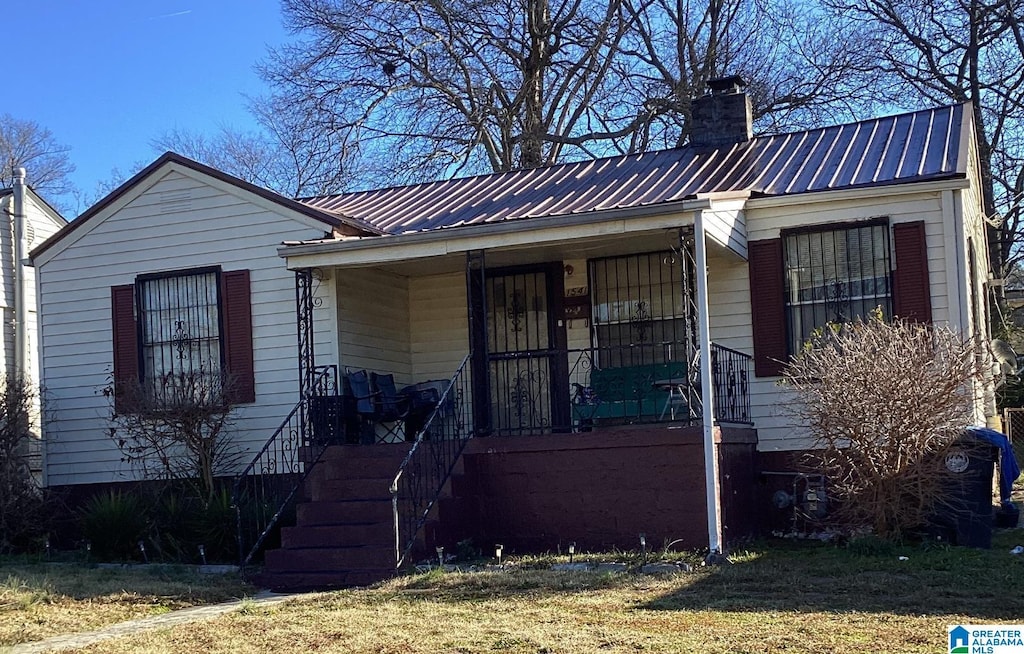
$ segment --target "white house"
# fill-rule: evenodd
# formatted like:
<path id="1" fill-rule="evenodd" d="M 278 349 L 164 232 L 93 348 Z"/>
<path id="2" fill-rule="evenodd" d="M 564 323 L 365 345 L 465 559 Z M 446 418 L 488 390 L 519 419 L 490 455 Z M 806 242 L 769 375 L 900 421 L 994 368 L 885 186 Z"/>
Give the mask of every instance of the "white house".
<path id="1" fill-rule="evenodd" d="M 807 447 L 806 435 L 779 414 L 778 370 L 797 344 L 825 320 L 850 319 L 881 305 L 885 314 L 948 324 L 970 335 L 986 333 L 987 251 L 971 105 L 957 105 L 787 134 L 752 137 L 749 105 L 738 78 L 726 78 L 696 104 L 694 138 L 683 148 L 498 174 L 292 201 L 168 152 L 31 254 L 40 280 L 44 381 L 56 409 L 46 427 L 46 477 L 51 486 L 108 483 L 131 478 L 107 432 L 110 407 L 101 392 L 113 377 L 145 380 L 177 366 L 215 366 L 252 381 L 238 399 L 238 442 L 254 453 L 273 435 L 275 439 L 243 475 L 243 495 L 269 470 L 311 473 L 295 527 L 283 533 L 283 550 L 267 553 L 276 586 L 333 585 L 364 580 L 344 570 L 382 571 L 401 559 L 405 544 L 390 543 L 397 519 L 418 533 L 443 485 L 445 497 L 428 524 L 427 539 L 440 543 L 466 537 L 547 548 L 569 542 L 631 546 L 638 532 L 704 546 L 751 531 L 763 498 L 756 497 L 757 472 L 784 466 L 779 454 Z M 389 375 L 396 385 L 451 392 L 434 400 L 432 415 L 385 416 L 388 407 L 360 396 L 361 371 Z M 391 485 L 413 513 L 391 516 Z M 429 448 L 436 470 L 417 469 L 419 451 Z M 995 409 L 981 398 L 975 420 L 982 425 Z M 415 436 L 428 434 L 393 479 Z M 351 399 L 324 400 L 323 381 Z M 323 452 L 330 440 L 350 444 Z"/>
<path id="2" fill-rule="evenodd" d="M 26 182 L 25 169 L 16 168 L 12 188 L 0 189 L 0 210 L 5 218 L 0 221 L 0 353 L 0 374 L 5 376 L 20 373 L 33 387 L 39 384 L 38 320 L 35 270 L 26 264 L 29 248 L 40 244 L 67 224 L 63 217 L 34 191 Z M 30 462 L 33 471 L 39 471 L 38 448 L 32 447 Z M 35 398 L 36 409 L 34 419 L 38 420 L 40 397 Z M 37 434 L 40 427 L 36 423 L 34 430 Z"/>

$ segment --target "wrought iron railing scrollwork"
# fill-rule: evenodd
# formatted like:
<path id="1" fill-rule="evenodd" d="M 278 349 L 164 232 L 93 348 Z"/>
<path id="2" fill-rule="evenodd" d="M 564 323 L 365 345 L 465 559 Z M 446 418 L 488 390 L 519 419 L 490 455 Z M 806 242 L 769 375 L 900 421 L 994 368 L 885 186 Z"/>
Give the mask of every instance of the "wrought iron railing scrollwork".
<path id="1" fill-rule="evenodd" d="M 324 408 L 338 405 L 330 399 L 339 398 L 339 380 L 337 366 L 315 366 L 306 392 L 244 470 L 236 477 L 233 488 L 232 505 L 236 511 L 238 548 L 241 566 L 248 565 L 267 544 L 267 540 L 290 509 L 306 478 L 331 441 L 325 436 L 332 421 Z"/>
<path id="2" fill-rule="evenodd" d="M 395 475 L 390 489 L 394 521 L 396 569 L 401 567 L 413 550 L 417 538 L 472 433 L 471 387 L 468 374 L 470 357 L 466 356 L 439 399 L 436 406 L 416 435 L 414 443 Z"/>
<path id="3" fill-rule="evenodd" d="M 751 423 L 751 414 L 749 385 L 751 357 L 744 353 L 712 343 L 711 347 L 712 369 L 712 386 L 714 390 L 714 403 L 715 419 L 720 422 Z"/>

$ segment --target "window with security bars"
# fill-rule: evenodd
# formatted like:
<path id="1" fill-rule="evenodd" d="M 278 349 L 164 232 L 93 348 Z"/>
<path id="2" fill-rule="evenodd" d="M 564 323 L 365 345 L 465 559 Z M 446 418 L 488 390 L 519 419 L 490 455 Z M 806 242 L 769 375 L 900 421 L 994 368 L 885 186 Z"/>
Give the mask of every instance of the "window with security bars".
<path id="1" fill-rule="evenodd" d="M 594 330 L 602 366 L 625 366 L 686 360 L 685 339 L 687 334 L 680 266 L 677 256 L 671 252 L 664 252 L 591 260 L 590 280 L 592 292 Z"/>
<path id="2" fill-rule="evenodd" d="M 219 270 L 207 270 L 179 274 L 141 278 L 137 280 L 142 378 L 145 390 L 152 398 L 166 401 L 207 399 L 218 396 L 221 391 L 222 359 L 219 284 Z"/>
<path id="3" fill-rule="evenodd" d="M 815 330 L 831 322 L 847 322 L 866 317 L 878 307 L 886 318 L 892 316 L 892 289 L 888 223 L 880 221 L 836 229 L 783 233 L 785 253 L 785 291 L 790 353 L 798 352 Z"/>

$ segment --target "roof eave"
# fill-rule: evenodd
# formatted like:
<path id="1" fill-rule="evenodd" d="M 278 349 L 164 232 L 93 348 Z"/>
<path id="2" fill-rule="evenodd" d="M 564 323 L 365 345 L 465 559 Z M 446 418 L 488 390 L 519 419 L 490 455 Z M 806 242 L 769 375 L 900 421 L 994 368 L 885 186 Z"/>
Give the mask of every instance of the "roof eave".
<path id="1" fill-rule="evenodd" d="M 970 181 L 965 174 L 956 173 L 932 179 L 921 181 L 863 185 L 838 189 L 825 189 L 794 194 L 772 195 L 762 195 L 752 194 L 746 206 L 752 209 L 756 208 L 819 203 L 876 196 L 883 190 L 888 195 L 906 195 L 951 190 L 960 190 L 970 187 Z"/>
<path id="2" fill-rule="evenodd" d="M 160 168 L 168 164 L 176 164 L 214 178 L 316 220 L 333 230 L 346 227 L 370 234 L 383 234 L 380 230 L 362 221 L 345 216 L 326 212 L 313 208 L 279 194 L 173 152 L 168 151 L 141 170 L 33 250 L 29 255 L 29 259 L 34 259 L 45 252 L 90 221 L 95 216 L 102 212 Z"/>
<path id="3" fill-rule="evenodd" d="M 507 234 L 527 231 L 532 232 L 550 228 L 597 224 L 628 218 L 656 217 L 711 208 L 712 198 L 700 197 L 641 207 L 622 208 L 542 217 L 513 219 L 504 221 L 433 229 L 428 231 L 311 243 L 285 244 L 278 248 L 278 255 L 284 258 L 388 248 L 399 244 L 404 245 L 428 244 L 434 242 L 467 240 L 483 236 L 498 237 Z"/>

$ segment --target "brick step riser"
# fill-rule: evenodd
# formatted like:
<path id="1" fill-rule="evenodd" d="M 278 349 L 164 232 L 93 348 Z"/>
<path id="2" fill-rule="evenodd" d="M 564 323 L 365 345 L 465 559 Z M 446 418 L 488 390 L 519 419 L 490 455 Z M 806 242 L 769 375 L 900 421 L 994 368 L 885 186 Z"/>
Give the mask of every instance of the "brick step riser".
<path id="1" fill-rule="evenodd" d="M 392 504 L 390 500 L 379 500 L 375 501 L 325 502 L 311 502 L 297 505 L 297 515 L 296 526 L 317 526 L 340 525 L 355 523 L 380 522 L 393 521 L 393 515 Z"/>
<path id="2" fill-rule="evenodd" d="M 317 478 L 326 481 L 356 479 L 387 479 L 389 484 L 396 474 L 405 456 L 403 456 L 398 458 L 383 457 L 364 459 L 331 461 L 318 464 L 315 474 Z"/>
<path id="3" fill-rule="evenodd" d="M 363 569 L 381 569 L 394 566 L 395 556 L 393 547 L 351 547 L 347 548 L 311 548 L 280 550 L 273 550 L 266 552 L 264 570 L 269 573 L 284 572 L 327 572 Z"/>
<path id="4" fill-rule="evenodd" d="M 352 525 L 305 527 L 290 527 L 282 529 L 281 540 L 281 549 L 337 547 L 366 546 L 393 546 L 394 541 L 393 524 L 389 522 L 364 525 Z"/>
<path id="5" fill-rule="evenodd" d="M 312 501 L 373 500 L 389 500 L 391 496 L 389 491 L 393 478 L 379 478 L 370 480 L 358 479 L 321 480 L 310 484 L 308 490 Z"/>
<path id="6" fill-rule="evenodd" d="M 369 446 L 346 445 L 342 446 L 331 446 L 327 448 L 321 457 L 320 462 L 328 464 L 337 462 L 342 463 L 383 458 L 395 460 L 400 463 L 411 447 L 409 443 L 399 444 L 381 444 Z"/>

